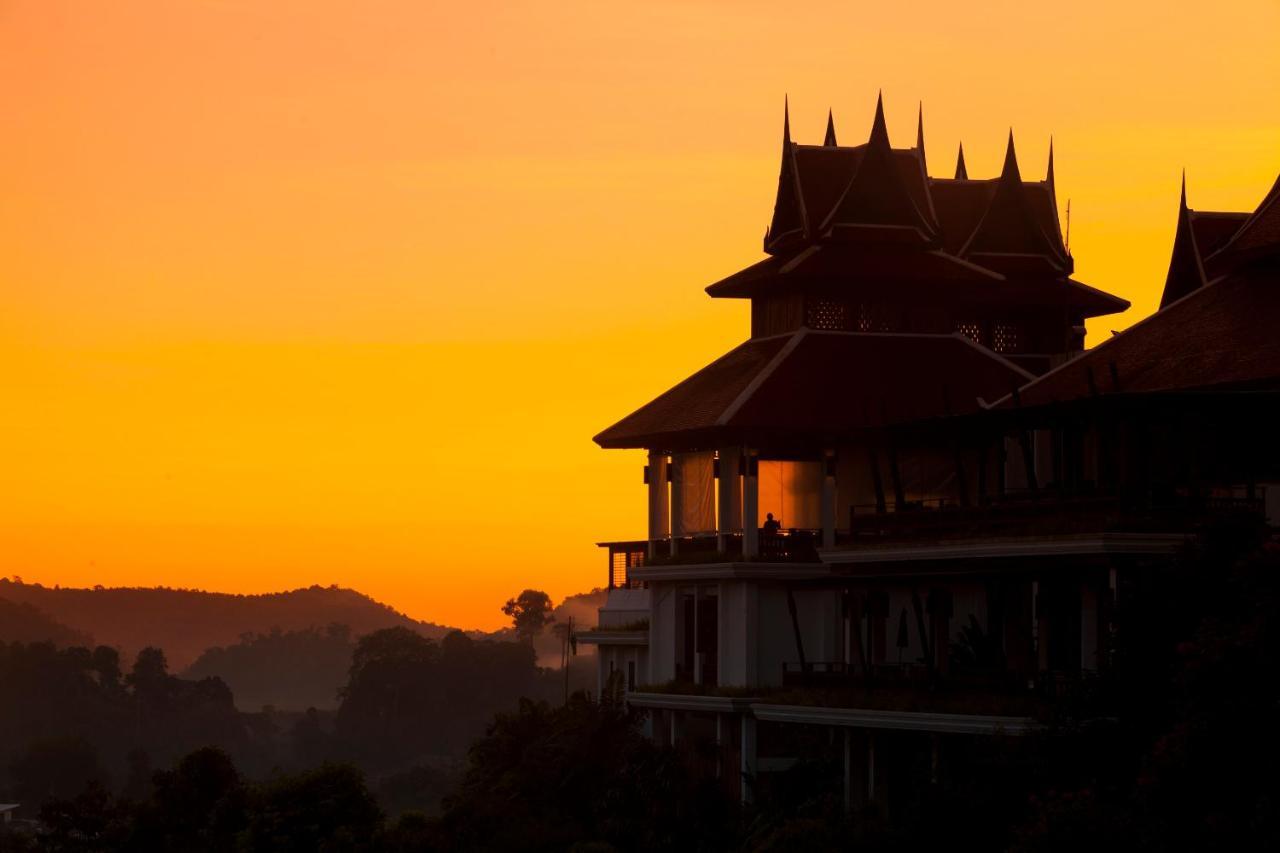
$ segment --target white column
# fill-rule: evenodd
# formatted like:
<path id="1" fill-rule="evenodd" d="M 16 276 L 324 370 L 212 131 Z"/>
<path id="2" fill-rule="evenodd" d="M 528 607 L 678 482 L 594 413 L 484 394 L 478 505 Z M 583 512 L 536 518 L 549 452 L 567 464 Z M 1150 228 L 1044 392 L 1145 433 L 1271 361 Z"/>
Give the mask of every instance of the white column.
<path id="1" fill-rule="evenodd" d="M 669 492 L 667 480 L 667 455 L 650 451 L 648 458 L 649 475 L 648 490 L 649 528 L 648 533 L 650 558 L 657 557 L 657 547 L 667 538 L 670 529 L 669 502 Z"/>
<path id="2" fill-rule="evenodd" d="M 823 464 L 824 466 L 821 499 L 822 547 L 827 548 L 835 548 L 836 520 L 836 480 L 835 476 L 836 460 L 834 452 L 828 451 L 824 456 Z"/>
<path id="3" fill-rule="evenodd" d="M 684 498 L 683 479 L 685 475 L 685 471 L 681 458 L 678 454 L 673 454 L 670 463 L 671 480 L 670 493 L 670 526 L 671 530 L 670 549 L 671 556 L 675 556 L 678 551 L 678 538 L 686 533 L 684 529 Z"/>
<path id="4" fill-rule="evenodd" d="M 742 530 L 742 479 L 740 471 L 742 453 L 740 448 L 724 448 L 719 451 L 719 467 L 717 516 L 718 552 L 725 553 L 728 549 L 728 543 L 732 535 Z"/>
<path id="5" fill-rule="evenodd" d="M 742 503 L 743 545 L 743 554 L 745 558 L 753 558 L 759 555 L 758 482 L 758 456 L 749 450 L 746 455 L 746 470 L 743 477 Z"/>
<path id="6" fill-rule="evenodd" d="M 757 761 L 756 720 L 745 712 L 741 718 L 741 747 L 740 752 L 741 798 L 742 804 L 750 804 L 754 799 L 754 784 L 756 776 Z"/>

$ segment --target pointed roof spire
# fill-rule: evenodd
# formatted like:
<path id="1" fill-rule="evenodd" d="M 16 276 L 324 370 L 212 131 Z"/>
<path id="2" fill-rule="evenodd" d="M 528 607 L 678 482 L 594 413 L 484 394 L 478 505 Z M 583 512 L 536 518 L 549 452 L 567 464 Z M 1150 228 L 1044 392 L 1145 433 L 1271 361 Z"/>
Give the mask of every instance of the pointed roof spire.
<path id="1" fill-rule="evenodd" d="M 1070 261 L 1056 236 L 1056 209 L 1052 212 L 1054 236 L 1050 236 L 1043 229 L 1030 205 L 1026 188 L 1022 182 L 1017 162 L 1012 129 L 1010 129 L 1004 165 L 987 210 L 962 251 L 962 255 L 1009 255 L 1040 256 L 1050 270 L 1057 272 L 1070 271 Z"/>
<path id="2" fill-rule="evenodd" d="M 926 175 L 928 174 L 925 152 L 923 124 L 923 108 L 922 101 L 919 103 L 916 147 L 919 152 L 920 161 Z"/>
<path id="3" fill-rule="evenodd" d="M 828 120 L 825 133 L 824 144 L 825 147 L 837 147 L 837 141 L 833 118 L 833 112 L 829 108 L 828 116 Z"/>
<path id="4" fill-rule="evenodd" d="M 1010 127 L 1006 153 L 1001 175 L 1001 181 L 1009 180 L 1021 182 L 1021 178 L 1016 156 L 1013 131 Z"/>
<path id="5" fill-rule="evenodd" d="M 1046 182 L 1052 188 L 1055 182 L 1054 169 L 1054 153 L 1053 138 L 1051 134 L 1050 138 L 1047 171 L 1046 176 Z"/>
<path id="6" fill-rule="evenodd" d="M 807 231 L 807 219 L 795 163 L 795 147 L 791 140 L 789 116 L 789 98 L 784 95 L 784 127 L 778 187 L 773 216 L 766 235 L 765 250 L 771 253 L 777 244 L 797 236 L 803 236 Z"/>
<path id="7" fill-rule="evenodd" d="M 884 114 L 882 92 L 877 95 L 876 109 L 868 144 L 873 147 L 891 148 Z"/>
<path id="8" fill-rule="evenodd" d="M 929 216 L 918 208 L 910 193 L 897 157 L 890 144 L 884 113 L 882 96 L 878 96 L 871 134 L 855 172 L 822 227 L 823 233 L 839 227 L 842 234 L 853 240 L 863 226 L 913 229 L 918 232 L 920 241 L 927 242 L 935 237 L 935 226 Z"/>
<path id="9" fill-rule="evenodd" d="M 954 179 L 959 180 L 968 180 L 968 176 L 965 161 L 963 149 L 963 143 L 961 141 L 959 148 Z"/>
<path id="10" fill-rule="evenodd" d="M 1207 280 L 1191 220 L 1191 212 L 1187 205 L 1185 168 L 1182 177 L 1178 220 L 1172 253 L 1160 304 L 1162 308 L 1203 286 Z"/>

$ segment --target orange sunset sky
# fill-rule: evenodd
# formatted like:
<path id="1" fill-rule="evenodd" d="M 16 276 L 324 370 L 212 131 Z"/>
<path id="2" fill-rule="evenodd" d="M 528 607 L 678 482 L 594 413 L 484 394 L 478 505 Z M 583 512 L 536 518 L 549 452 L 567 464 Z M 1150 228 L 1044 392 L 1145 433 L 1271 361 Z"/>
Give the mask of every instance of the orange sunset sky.
<path id="1" fill-rule="evenodd" d="M 962 138 L 971 177 L 995 174 L 1012 124 L 1025 177 L 1042 176 L 1050 133 L 1054 134 L 1059 201 L 1072 203 L 1071 242 L 1079 279 L 1132 299 L 1132 311 L 1091 325 L 1090 344 L 1154 310 L 1172 243 L 1180 169 L 1187 167 L 1192 207 L 1252 210 L 1280 171 L 1280 4 L 1132 2 L 647 2 L 431 2 L 427 0 L 0 0 L 0 573 L 52 585 L 168 585 L 254 593 L 329 582 L 358 588 L 416 617 L 469 627 L 498 628 L 501 601 L 528 585 L 562 596 L 603 584 L 606 564 L 594 541 L 644 535 L 641 455 L 598 450 L 590 436 L 746 337 L 745 305 L 706 298 L 703 286 L 757 259 L 775 188 L 784 92 L 798 140 L 818 142 L 830 105 L 843 143 L 865 140 L 880 87 L 895 145 L 911 145 L 922 99 L 930 171 L 949 175 Z"/>

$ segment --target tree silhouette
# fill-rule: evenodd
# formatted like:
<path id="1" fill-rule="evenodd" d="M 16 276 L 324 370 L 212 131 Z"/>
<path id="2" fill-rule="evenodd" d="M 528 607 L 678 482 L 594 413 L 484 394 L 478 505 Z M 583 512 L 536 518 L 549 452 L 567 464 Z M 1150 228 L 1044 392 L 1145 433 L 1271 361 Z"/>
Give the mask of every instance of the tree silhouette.
<path id="1" fill-rule="evenodd" d="M 522 641 L 530 645 L 548 623 L 552 621 L 552 603 L 550 598 L 545 592 L 529 589 L 525 589 L 516 597 L 508 600 L 502 607 L 502 612 L 511 618 L 516 635 Z"/>

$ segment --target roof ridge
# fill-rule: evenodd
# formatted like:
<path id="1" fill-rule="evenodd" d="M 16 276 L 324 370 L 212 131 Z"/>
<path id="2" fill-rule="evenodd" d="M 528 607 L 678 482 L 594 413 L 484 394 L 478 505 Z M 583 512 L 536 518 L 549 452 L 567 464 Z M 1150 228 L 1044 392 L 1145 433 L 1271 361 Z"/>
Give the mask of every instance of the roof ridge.
<path id="1" fill-rule="evenodd" d="M 1216 279 L 1204 286 L 1190 292 L 1165 306 L 1160 307 L 1155 311 L 1121 331 L 1104 340 L 1095 346 L 1082 352 L 1074 358 L 1070 359 L 1038 376 L 1032 381 L 1018 388 L 1019 393 L 1031 388 L 1068 367 L 1081 358 L 1089 356 L 1131 332 L 1140 328 L 1165 312 L 1194 298 L 1203 296 L 1206 292 L 1211 292 L 1212 288 L 1221 279 Z M 989 404 L 987 408 L 994 408 L 1012 397 L 1012 392 Z"/>
<path id="2" fill-rule="evenodd" d="M 801 327 L 796 331 L 791 333 L 792 337 L 752 379 L 715 421 L 715 426 L 723 426 L 732 418 L 777 368 L 798 346 L 809 330 L 805 327 Z"/>
<path id="3" fill-rule="evenodd" d="M 1234 247 L 1236 242 L 1254 227 L 1264 214 L 1269 213 L 1272 206 L 1277 204 L 1280 199 L 1280 175 L 1278 175 L 1271 188 L 1257 207 L 1242 224 L 1226 243 L 1213 253 L 1208 260 L 1215 259 Z"/>

